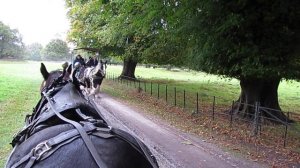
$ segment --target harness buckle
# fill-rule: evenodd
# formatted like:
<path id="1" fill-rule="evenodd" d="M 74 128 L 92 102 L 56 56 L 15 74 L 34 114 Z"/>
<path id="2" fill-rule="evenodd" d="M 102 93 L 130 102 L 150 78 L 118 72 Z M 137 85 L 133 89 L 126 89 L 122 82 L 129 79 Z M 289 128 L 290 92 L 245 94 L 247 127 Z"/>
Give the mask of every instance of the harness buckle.
<path id="1" fill-rule="evenodd" d="M 44 153 L 48 152 L 51 148 L 52 147 L 48 145 L 47 141 L 43 141 L 45 142 L 42 142 L 36 146 L 36 147 L 32 149 L 33 156 L 37 157 L 36 158 L 36 160 L 39 160 L 42 156 Z"/>

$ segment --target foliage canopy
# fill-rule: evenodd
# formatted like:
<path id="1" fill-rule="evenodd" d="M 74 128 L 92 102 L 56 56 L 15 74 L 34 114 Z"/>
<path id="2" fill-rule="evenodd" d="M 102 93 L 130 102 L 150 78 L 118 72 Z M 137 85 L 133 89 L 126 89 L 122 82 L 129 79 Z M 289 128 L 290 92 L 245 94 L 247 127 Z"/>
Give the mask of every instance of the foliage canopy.
<path id="1" fill-rule="evenodd" d="M 297 0 L 289 0 L 283 1 L 277 0 L 273 1 L 265 0 L 261 1 L 255 0 L 245 0 L 234 2 L 223 0 L 217 1 L 195 1 L 182 4 L 182 8 L 190 9 L 188 15 L 180 24 L 182 28 L 178 35 L 187 33 L 188 40 L 187 45 L 189 62 L 192 67 L 211 73 L 235 77 L 239 79 L 244 78 L 284 78 L 291 79 L 300 77 L 299 50 L 297 51 L 300 42 L 299 35 L 299 5 Z"/>
<path id="2" fill-rule="evenodd" d="M 238 78 L 238 79 L 251 77 L 260 78 L 282 78 L 291 79 L 300 78 L 299 41 L 299 4 L 297 0 L 274 1 L 266 0 L 243 0 L 235 2 L 223 0 L 214 1 L 208 0 L 201 1 L 197 0 L 180 0 L 176 1 L 166 0 L 139 1 L 127 0 L 112 0 L 108 1 L 98 0 L 89 1 L 79 0 L 66 0 L 69 10 L 68 14 L 71 21 L 71 30 L 68 38 L 80 47 L 98 48 L 102 52 L 112 52 L 124 58 L 128 57 L 133 58 L 140 62 L 181 65 L 194 69 L 216 74 Z"/>
<path id="3" fill-rule="evenodd" d="M 67 60 L 69 56 L 69 47 L 68 47 L 66 42 L 60 39 L 53 39 L 46 45 L 43 51 L 43 59 L 50 60 Z"/>
<path id="4" fill-rule="evenodd" d="M 22 55 L 24 51 L 24 45 L 22 41 L 22 37 L 20 33 L 19 33 L 17 29 L 12 29 L 8 26 L 4 24 L 4 23 L 0 21 L 0 58 L 11 57 L 16 58 L 20 58 Z"/>

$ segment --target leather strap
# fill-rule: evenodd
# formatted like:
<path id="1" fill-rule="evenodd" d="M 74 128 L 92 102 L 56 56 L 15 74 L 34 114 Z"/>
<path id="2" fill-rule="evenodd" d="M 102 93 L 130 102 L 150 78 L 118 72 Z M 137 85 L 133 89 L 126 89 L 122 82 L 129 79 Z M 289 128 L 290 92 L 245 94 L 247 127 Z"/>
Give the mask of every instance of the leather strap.
<path id="1" fill-rule="evenodd" d="M 78 108 L 74 110 L 76 111 L 76 112 L 83 120 L 88 121 L 92 123 L 96 122 L 97 120 L 93 118 L 82 113 L 80 109 Z"/>
<path id="2" fill-rule="evenodd" d="M 26 155 L 20 160 L 18 162 L 11 166 L 11 168 L 16 168 L 17 167 L 32 157 L 32 152 L 30 152 L 30 153 Z"/>
<path id="3" fill-rule="evenodd" d="M 33 163 L 37 160 L 43 160 L 43 159 L 48 157 L 49 156 L 56 150 L 60 147 L 72 141 L 77 137 L 78 138 L 79 133 L 76 129 L 72 129 L 61 133 L 53 137 L 48 140 L 42 142 L 35 146 L 31 151 L 11 167 L 15 168 L 19 166 L 28 160 L 31 162 L 26 164 L 28 165 L 33 165 Z M 90 123 L 86 123 L 83 128 L 85 132 L 91 133 L 97 130 L 98 133 L 98 128 L 91 124 Z M 107 134 L 109 134 L 109 130 L 102 130 L 102 135 Z M 114 136 L 112 135 L 108 136 L 103 136 L 103 138 L 109 138 Z"/>
<path id="4" fill-rule="evenodd" d="M 51 108 L 57 116 L 58 117 L 62 120 L 73 125 L 77 130 L 81 136 L 85 144 L 92 156 L 99 168 L 107 168 L 107 166 L 106 166 L 96 150 L 96 149 L 91 140 L 81 125 L 78 123 L 69 119 L 68 119 L 59 113 L 55 108 L 53 104 L 53 100 L 51 100 L 49 96 L 44 92 L 43 93 L 45 97 L 48 101 L 49 104 Z"/>
<path id="5" fill-rule="evenodd" d="M 137 151 L 141 152 L 151 164 L 153 168 L 158 168 L 158 166 L 157 162 L 155 158 L 150 152 L 148 148 L 138 139 L 134 136 L 133 136 L 126 132 L 120 129 L 112 128 L 111 132 L 118 137 L 132 145 Z"/>
<path id="6" fill-rule="evenodd" d="M 93 99 L 89 99 L 88 97 L 88 100 L 92 105 L 97 112 L 100 118 L 104 120 L 105 122 L 105 119 L 103 115 L 102 115 L 100 111 L 97 107 Z M 109 123 L 109 125 L 110 125 L 110 124 Z"/>
<path id="7" fill-rule="evenodd" d="M 36 157 L 31 157 L 29 161 L 26 165 L 25 168 L 31 168 L 35 162 L 36 161 Z"/>
<path id="8" fill-rule="evenodd" d="M 111 128 L 111 132 L 112 132 L 120 138 L 127 142 L 132 146 L 137 149 L 136 150 L 141 152 L 141 154 L 144 154 L 147 159 L 151 164 L 153 167 L 154 168 L 158 168 L 158 165 L 156 160 L 154 156 L 150 154 L 149 149 L 138 139 L 133 136 L 132 136 L 126 132 L 122 130 L 114 128 Z M 90 102 L 96 110 L 99 116 L 103 119 L 105 118 L 103 116 L 97 107 L 93 99 L 89 99 Z"/>

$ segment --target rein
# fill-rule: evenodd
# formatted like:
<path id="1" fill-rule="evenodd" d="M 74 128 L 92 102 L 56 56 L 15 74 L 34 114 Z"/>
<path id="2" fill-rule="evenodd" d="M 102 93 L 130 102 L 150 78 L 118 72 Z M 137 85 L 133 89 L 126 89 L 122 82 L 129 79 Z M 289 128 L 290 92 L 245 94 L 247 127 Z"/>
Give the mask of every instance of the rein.
<path id="1" fill-rule="evenodd" d="M 62 120 L 72 125 L 76 128 L 83 140 L 85 144 L 92 156 L 99 168 L 106 168 L 108 167 L 104 164 L 91 140 L 84 129 L 79 123 L 68 119 L 59 113 L 55 108 L 53 104 L 56 102 L 48 96 L 44 91 L 43 93 L 44 97 L 48 100 L 49 105 L 56 115 L 58 117 Z"/>
<path id="2" fill-rule="evenodd" d="M 32 115 L 26 118 L 26 127 L 17 134 L 12 141 L 12 145 L 16 147 L 22 143 L 32 135 L 47 127 L 48 128 L 54 127 L 54 129 L 62 127 L 59 124 L 66 125 L 67 129 L 52 137 L 46 137 L 41 141 L 37 141 L 38 143 L 24 156 L 12 165 L 11 168 L 16 168 L 25 163 L 25 168 L 33 167 L 37 161 L 46 159 L 48 157 L 61 147 L 70 143 L 77 138 L 81 138 L 87 149 L 92 156 L 96 164 L 100 168 L 106 168 L 108 167 L 97 151 L 97 149 L 91 140 L 89 135 L 98 136 L 98 137 L 107 139 L 112 137 L 116 137 L 128 143 L 147 159 L 154 168 L 158 167 L 156 160 L 147 147 L 140 140 L 124 131 L 108 126 L 102 114 L 93 99 L 84 96 L 80 90 L 79 86 L 80 84 L 77 78 L 74 77 L 75 73 L 73 73 L 73 81 L 67 81 L 63 77 L 65 71 L 63 71 L 63 75 L 53 81 L 50 86 L 44 88 L 41 93 L 41 98 L 33 111 Z M 62 91 L 62 94 L 66 92 L 72 94 L 71 90 L 66 90 L 72 86 L 75 90 L 79 91 L 78 94 L 87 105 L 88 103 L 88 109 L 93 111 L 96 116 L 99 115 L 100 119 L 97 117 L 93 119 L 93 115 L 89 116 L 81 112 L 81 108 L 80 104 L 74 103 L 69 104 L 68 108 L 59 109 L 65 105 L 61 103 L 59 95 L 55 96 L 58 92 Z M 76 115 L 81 118 L 79 121 L 70 119 L 61 114 L 62 112 L 66 112 L 73 109 Z M 43 123 L 47 121 L 53 116 L 57 116 L 60 120 L 65 122 L 55 125 L 48 125 Z M 78 100 L 80 103 L 80 99 L 76 98 L 72 100 Z M 46 113 L 51 110 L 54 113 Z M 67 85 L 71 82 L 72 85 Z M 89 112 L 88 110 L 83 112 Z"/>

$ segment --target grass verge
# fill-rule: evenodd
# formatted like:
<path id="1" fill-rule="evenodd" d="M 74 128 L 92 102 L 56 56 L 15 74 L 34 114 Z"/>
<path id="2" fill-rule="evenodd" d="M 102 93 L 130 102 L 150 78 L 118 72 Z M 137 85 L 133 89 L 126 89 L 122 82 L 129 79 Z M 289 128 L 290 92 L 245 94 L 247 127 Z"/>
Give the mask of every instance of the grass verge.
<path id="1" fill-rule="evenodd" d="M 239 81 L 235 79 L 227 78 L 223 78 L 218 76 L 195 71 L 184 71 L 186 70 L 171 71 L 161 68 L 146 68 L 141 66 L 137 66 L 135 73 L 137 78 L 144 82 L 148 83 L 146 88 L 149 92 L 150 88 L 150 82 L 153 82 L 153 94 L 157 97 L 157 84 L 160 84 L 160 96 L 164 96 L 165 85 L 168 84 L 170 91 L 170 96 L 172 96 L 171 92 L 173 91 L 174 87 L 176 87 L 178 92 L 179 92 L 178 96 L 182 96 L 183 90 L 187 91 L 187 95 L 191 95 L 194 98 L 197 92 L 201 95 L 201 98 L 206 101 L 211 101 L 213 96 L 219 98 L 220 103 L 227 103 L 231 104 L 232 101 L 238 99 L 240 92 L 240 88 Z M 291 112 L 300 113 L 300 82 L 292 80 L 282 80 L 280 84 L 278 89 L 279 101 L 281 107 L 283 111 L 287 112 Z M 107 73 L 115 76 L 116 77 L 120 74 L 122 70 L 122 66 L 108 66 Z M 143 88 L 145 84 L 141 83 Z"/>
<path id="2" fill-rule="evenodd" d="M 4 167 L 4 165 L 9 154 L 12 149 L 11 145 L 9 144 L 12 140 L 13 136 L 24 126 L 24 120 L 26 115 L 31 113 L 33 108 L 36 104 L 40 96 L 39 92 L 39 88 L 42 80 L 39 70 L 40 63 L 36 62 L 12 61 L 0 61 L 0 68 L 1 66 L 0 75 L 0 124 L 0 167 Z M 57 63 L 47 63 L 50 70 L 61 66 Z"/>
<path id="3" fill-rule="evenodd" d="M 226 117 L 218 116 L 218 120 L 212 121 L 209 116 L 201 115 L 191 115 L 191 113 L 187 113 L 182 109 L 168 105 L 164 100 L 151 97 L 143 92 L 138 92 L 138 90 L 127 86 L 126 84 L 122 84 L 106 80 L 103 86 L 103 91 L 126 103 L 139 109 L 143 112 L 149 115 L 154 116 L 167 122 L 167 123 L 185 132 L 194 134 L 203 138 L 212 143 L 216 144 L 221 148 L 234 154 L 235 155 L 245 157 L 251 160 L 277 167 L 284 167 L 299 166 L 300 154 L 296 149 L 300 149 L 299 143 L 296 142 L 299 137 L 291 136 L 288 143 L 288 147 L 284 148 L 282 144 L 282 137 L 275 133 L 282 128 L 274 127 L 263 128 L 264 130 L 263 134 L 258 137 L 251 136 L 251 130 L 249 130 L 250 125 L 241 120 L 235 119 L 236 120 L 233 127 L 229 126 Z"/>

